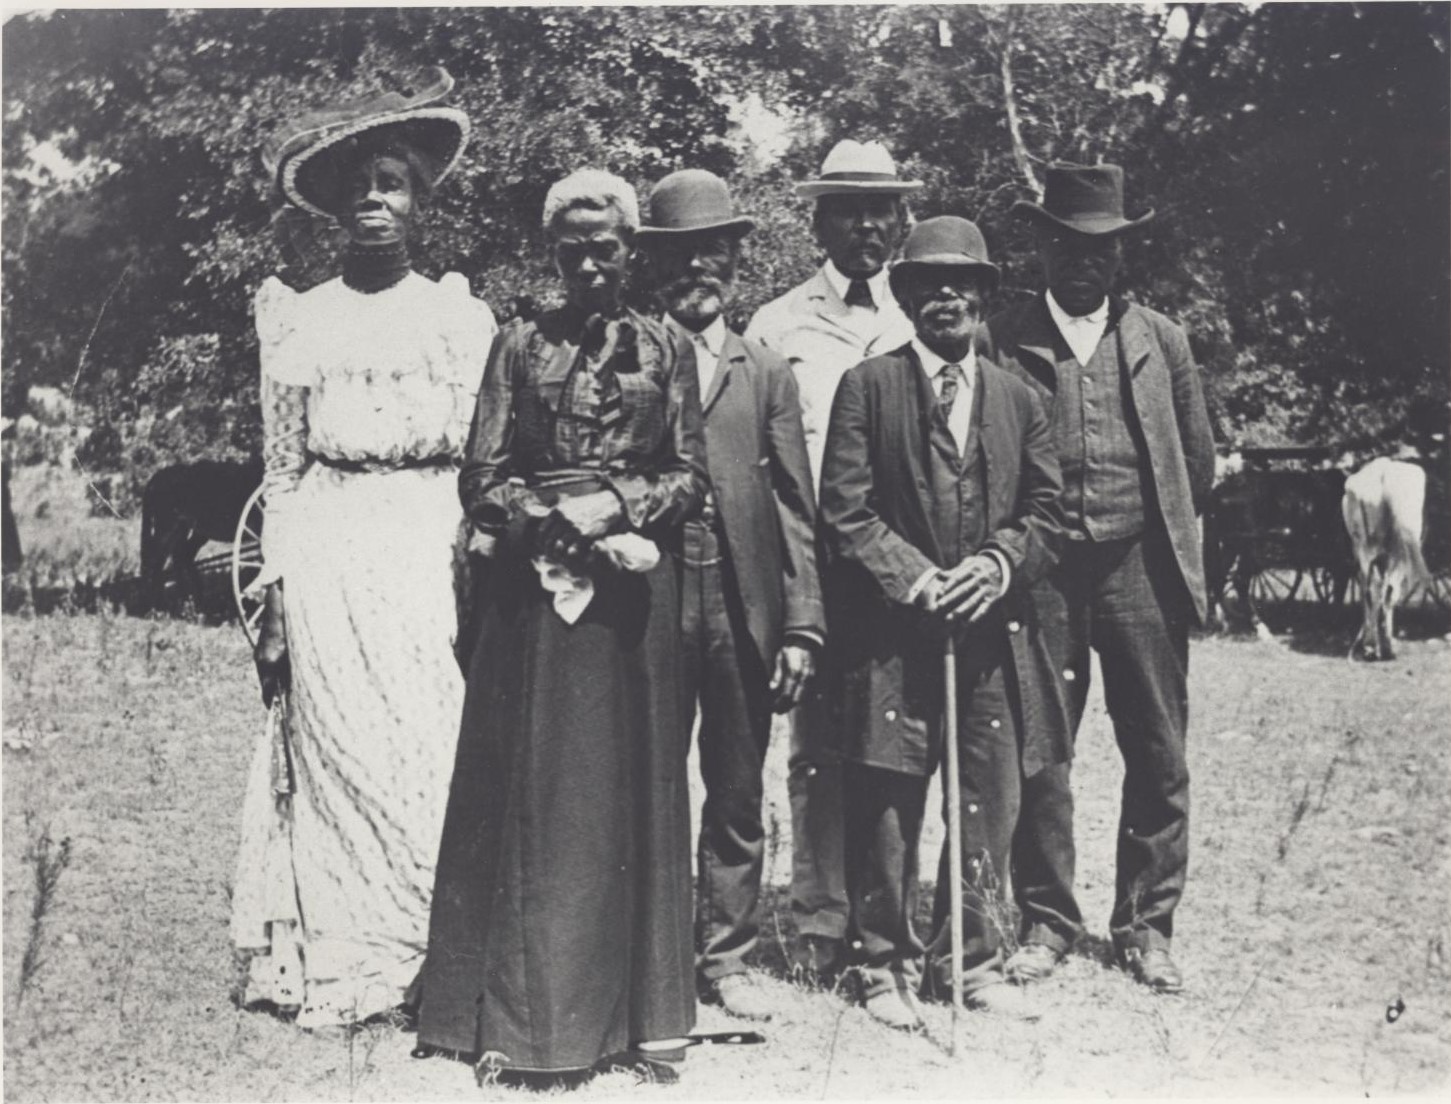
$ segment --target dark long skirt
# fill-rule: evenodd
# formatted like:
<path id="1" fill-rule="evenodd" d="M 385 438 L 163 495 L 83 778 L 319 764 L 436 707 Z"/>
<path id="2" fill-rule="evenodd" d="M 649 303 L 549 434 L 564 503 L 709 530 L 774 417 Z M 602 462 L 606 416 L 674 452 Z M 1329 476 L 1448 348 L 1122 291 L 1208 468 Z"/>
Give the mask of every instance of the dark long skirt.
<path id="1" fill-rule="evenodd" d="M 439 855 L 420 1013 L 419 1042 L 466 1053 L 497 1052 L 506 1068 L 549 1071 L 585 1068 L 638 1042 L 674 1037 L 692 1030 L 694 1014 L 686 747 L 679 720 L 679 564 L 669 555 L 649 574 L 608 573 L 581 619 L 571 627 L 557 617 L 528 560 L 505 554 L 494 570 L 470 671 L 457 757 Z"/>

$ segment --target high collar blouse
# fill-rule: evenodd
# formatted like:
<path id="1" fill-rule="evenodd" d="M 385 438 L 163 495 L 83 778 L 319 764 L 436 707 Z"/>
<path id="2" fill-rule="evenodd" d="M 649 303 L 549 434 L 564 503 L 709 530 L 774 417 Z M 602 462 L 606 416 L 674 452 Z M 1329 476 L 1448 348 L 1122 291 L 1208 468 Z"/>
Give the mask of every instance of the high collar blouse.
<path id="1" fill-rule="evenodd" d="M 479 533 L 500 536 L 511 520 L 540 508 L 539 484 L 546 477 L 572 471 L 593 476 L 620 497 L 630 529 L 651 535 L 676 526 L 699 511 L 707 487 L 697 379 L 679 343 L 663 323 L 628 310 L 609 321 L 563 308 L 506 327 L 495 342 L 480 390 L 459 486 L 464 506 Z"/>

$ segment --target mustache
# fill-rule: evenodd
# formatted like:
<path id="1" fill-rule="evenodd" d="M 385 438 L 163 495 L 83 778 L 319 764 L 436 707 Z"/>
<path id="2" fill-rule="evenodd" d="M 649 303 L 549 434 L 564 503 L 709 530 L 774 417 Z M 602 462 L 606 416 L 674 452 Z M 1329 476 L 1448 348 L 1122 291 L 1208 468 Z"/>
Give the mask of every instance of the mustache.
<path id="1" fill-rule="evenodd" d="M 676 279 L 664 285 L 661 290 L 664 295 L 677 296 L 696 291 L 713 292 L 719 295 L 723 295 L 725 290 L 725 281 L 716 277 L 700 275 L 687 275 Z"/>

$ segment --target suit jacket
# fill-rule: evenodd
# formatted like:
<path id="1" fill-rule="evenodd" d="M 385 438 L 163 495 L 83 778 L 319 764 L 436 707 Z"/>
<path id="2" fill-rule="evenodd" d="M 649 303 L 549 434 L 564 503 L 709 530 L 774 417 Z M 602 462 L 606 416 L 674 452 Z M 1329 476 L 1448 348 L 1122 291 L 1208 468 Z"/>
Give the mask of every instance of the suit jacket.
<path id="1" fill-rule="evenodd" d="M 892 350 L 911 340 L 914 328 L 894 299 L 878 304 L 874 320 L 861 329 L 845 324 L 851 310 L 820 269 L 812 277 L 758 309 L 745 331 L 746 338 L 760 342 L 785 358 L 795 374 L 800 393 L 807 451 L 813 478 L 819 483 L 833 396 L 844 372 L 862 360 Z"/>
<path id="2" fill-rule="evenodd" d="M 1207 501 L 1213 479 L 1214 447 L 1200 375 L 1183 329 L 1160 313 L 1116 299 L 1110 303 L 1110 320 L 1116 319 L 1129 376 L 1131 408 L 1142 432 L 1156 501 L 1144 504 L 1149 521 L 1161 520 L 1173 548 L 1181 577 L 1201 623 L 1207 611 L 1202 553 L 1197 518 Z M 992 317 L 980 333 L 979 350 L 1033 386 L 1052 419 L 1058 385 L 1055 344 L 1061 338 L 1042 294 L 1029 301 Z"/>
<path id="3" fill-rule="evenodd" d="M 822 478 L 821 517 L 831 558 L 827 588 L 832 663 L 844 756 L 855 761 L 918 775 L 931 773 L 940 742 L 943 634 L 935 618 L 907 604 L 909 590 L 929 567 L 947 567 L 931 526 L 931 418 L 937 398 L 914 350 L 908 345 L 857 365 L 845 374 L 834 400 Z M 1056 757 L 1036 742 L 1038 694 L 1026 692 L 1051 662 L 1033 624 L 1029 587 L 1054 565 L 1062 532 L 1059 470 L 1048 420 L 1032 389 L 979 356 L 980 417 L 978 443 L 985 468 L 987 537 L 983 547 L 999 550 L 1012 566 L 1012 581 L 1002 609 L 1023 697 L 1026 766 L 1030 773 Z"/>
<path id="4" fill-rule="evenodd" d="M 796 382 L 783 359 L 763 346 L 728 332 L 708 391 L 702 402 L 708 468 L 751 638 L 769 672 L 784 635 L 797 632 L 824 638 L 825 626 L 815 543 L 816 499 L 807 461 Z"/>

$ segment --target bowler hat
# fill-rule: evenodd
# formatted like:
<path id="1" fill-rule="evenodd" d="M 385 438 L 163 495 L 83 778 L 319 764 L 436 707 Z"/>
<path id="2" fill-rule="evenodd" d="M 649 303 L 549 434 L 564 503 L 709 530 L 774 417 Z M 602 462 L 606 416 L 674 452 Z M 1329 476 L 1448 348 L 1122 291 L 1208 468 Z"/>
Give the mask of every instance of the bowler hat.
<path id="1" fill-rule="evenodd" d="M 739 239 L 754 228 L 753 220 L 735 213 L 727 184 L 719 177 L 705 170 L 685 169 L 668 175 L 656 184 L 649 195 L 644 223 L 637 232 L 641 241 L 666 240 L 688 234 L 709 231 L 724 232 Z"/>
<path id="2" fill-rule="evenodd" d="M 427 86 L 410 95 L 392 91 L 305 113 L 283 129 L 263 150 L 263 159 L 283 195 L 296 206 L 331 218 L 337 215 L 336 175 L 343 142 L 366 135 L 370 141 L 400 143 L 417 151 L 426 162 L 434 186 L 455 168 L 471 129 L 465 113 L 437 104 L 453 88 L 453 80 L 444 69 L 436 67 L 429 71 Z"/>
<path id="3" fill-rule="evenodd" d="M 911 272 L 927 267 L 966 269 L 974 271 L 986 279 L 990 288 L 995 289 L 1000 281 L 1000 269 L 990 261 L 984 238 L 976 224 L 964 218 L 948 215 L 927 219 L 915 225 L 904 242 L 901 259 L 890 268 L 889 279 L 894 294 L 900 294 L 902 279 Z"/>
<path id="4" fill-rule="evenodd" d="M 872 194 L 901 195 L 923 188 L 922 181 L 907 181 L 899 179 L 895 163 L 885 146 L 877 142 L 861 143 L 847 138 L 839 142 L 831 149 L 824 160 L 819 178 L 796 185 L 796 194 L 804 199 L 834 194 Z"/>
<path id="5" fill-rule="evenodd" d="M 1046 170 L 1043 204 L 1021 200 L 1014 204 L 1012 213 L 1038 221 L 1045 220 L 1072 231 L 1090 235 L 1112 235 L 1144 224 L 1154 217 L 1153 209 L 1133 220 L 1124 216 L 1123 191 L 1124 174 L 1121 167 L 1111 164 L 1088 166 L 1060 162 L 1052 164 Z"/>

